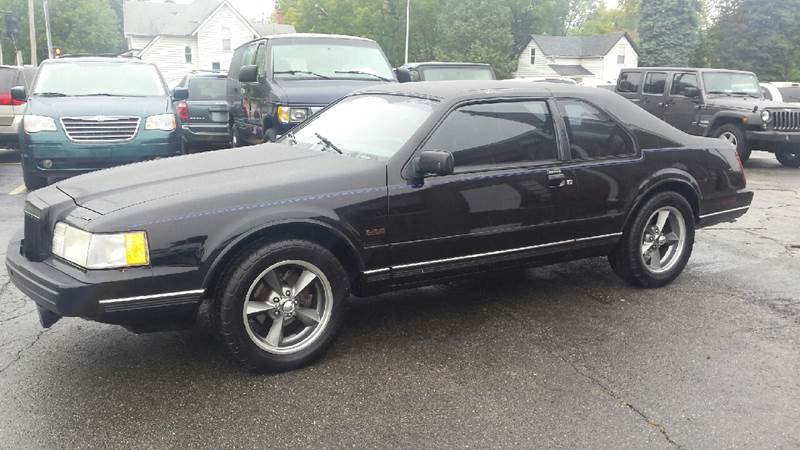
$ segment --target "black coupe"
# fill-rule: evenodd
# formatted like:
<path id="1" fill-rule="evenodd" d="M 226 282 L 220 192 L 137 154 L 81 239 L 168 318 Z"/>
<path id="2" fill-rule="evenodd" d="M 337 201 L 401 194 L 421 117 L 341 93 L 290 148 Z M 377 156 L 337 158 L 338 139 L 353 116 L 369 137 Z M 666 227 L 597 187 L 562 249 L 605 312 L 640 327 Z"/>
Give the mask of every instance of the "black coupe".
<path id="1" fill-rule="evenodd" d="M 233 356 L 247 367 L 283 370 L 300 366 L 320 355 L 333 338 L 349 294 L 364 295 L 402 287 L 435 283 L 455 277 L 520 266 L 549 264 L 577 258 L 607 256 L 615 272 L 628 282 L 648 289 L 668 284 L 682 272 L 692 251 L 696 228 L 735 219 L 747 211 L 752 199 L 735 148 L 722 140 L 690 136 L 657 119 L 621 97 L 605 90 L 547 83 L 471 82 L 388 84 L 356 92 L 335 103 L 276 143 L 152 161 L 91 173 L 30 193 L 25 208 L 25 233 L 12 240 L 6 261 L 12 282 L 38 304 L 44 327 L 64 316 L 77 316 L 143 331 L 190 324 L 205 310 Z"/>

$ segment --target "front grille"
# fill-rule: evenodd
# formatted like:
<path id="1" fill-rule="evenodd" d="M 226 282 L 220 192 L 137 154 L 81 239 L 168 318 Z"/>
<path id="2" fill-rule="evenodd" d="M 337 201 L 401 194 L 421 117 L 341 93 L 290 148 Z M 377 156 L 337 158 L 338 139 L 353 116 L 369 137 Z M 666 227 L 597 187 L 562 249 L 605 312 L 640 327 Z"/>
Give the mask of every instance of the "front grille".
<path id="1" fill-rule="evenodd" d="M 24 230 L 23 253 L 26 258 L 32 261 L 42 261 L 47 258 L 49 251 L 47 243 L 49 242 L 46 224 L 41 215 L 41 211 L 29 204 L 26 204 L 24 218 Z"/>
<path id="2" fill-rule="evenodd" d="M 66 117 L 61 119 L 61 122 L 66 134 L 72 141 L 79 142 L 117 142 L 130 140 L 134 137 L 138 129 L 140 122 L 140 117 Z"/>
<path id="3" fill-rule="evenodd" d="M 786 111 L 772 111 L 773 119 L 773 129 L 780 131 L 800 131 L 800 110 L 788 110 Z"/>

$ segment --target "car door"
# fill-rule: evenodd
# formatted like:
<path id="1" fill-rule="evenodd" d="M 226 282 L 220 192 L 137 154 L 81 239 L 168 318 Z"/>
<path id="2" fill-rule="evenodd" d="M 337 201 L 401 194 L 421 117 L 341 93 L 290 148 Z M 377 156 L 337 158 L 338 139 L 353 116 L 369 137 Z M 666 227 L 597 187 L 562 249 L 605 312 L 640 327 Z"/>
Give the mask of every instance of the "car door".
<path id="1" fill-rule="evenodd" d="M 256 82 L 240 82 L 240 87 L 242 95 L 242 102 L 241 119 L 239 126 L 245 140 L 249 142 L 254 140 L 254 136 L 256 131 L 254 127 L 254 112 L 258 107 L 258 100 L 259 84 L 257 80 Z M 259 47 L 263 43 L 255 42 L 249 45 L 242 58 L 242 67 L 251 66 L 256 64 L 256 54 Z"/>
<path id="2" fill-rule="evenodd" d="M 697 73 L 693 72 L 676 72 L 672 74 L 668 97 L 665 104 L 663 116 L 663 120 L 677 128 L 685 132 L 696 135 L 701 134 L 703 130 L 698 126 L 697 119 L 697 113 L 702 101 L 701 91 L 699 86 Z"/>
<path id="3" fill-rule="evenodd" d="M 663 118 L 664 106 L 666 95 L 666 88 L 667 72 L 646 72 L 642 89 L 642 99 L 641 106 L 647 111 L 659 118 Z"/>
<path id="4" fill-rule="evenodd" d="M 577 188 L 577 198 L 573 201 L 572 216 L 575 226 L 576 248 L 616 240 L 622 231 L 626 204 L 631 192 L 637 188 L 643 169 L 640 163 L 640 154 L 630 133 L 612 117 L 610 113 L 597 106 L 582 99 L 562 98 L 557 101 L 565 125 L 571 161 L 569 167 Z"/>
<path id="5" fill-rule="evenodd" d="M 393 276 L 398 279 L 408 275 L 421 276 L 491 264 L 517 261 L 521 258 L 556 257 L 567 252 L 571 244 L 571 231 L 560 224 L 567 213 L 564 207 L 575 194 L 570 174 L 562 170 L 563 163 L 550 103 L 542 98 L 522 101 L 505 100 L 465 104 L 453 109 L 420 149 L 453 153 L 455 164 L 454 174 L 444 176 L 430 176 L 407 185 L 389 188 L 390 240 L 392 244 Z"/>

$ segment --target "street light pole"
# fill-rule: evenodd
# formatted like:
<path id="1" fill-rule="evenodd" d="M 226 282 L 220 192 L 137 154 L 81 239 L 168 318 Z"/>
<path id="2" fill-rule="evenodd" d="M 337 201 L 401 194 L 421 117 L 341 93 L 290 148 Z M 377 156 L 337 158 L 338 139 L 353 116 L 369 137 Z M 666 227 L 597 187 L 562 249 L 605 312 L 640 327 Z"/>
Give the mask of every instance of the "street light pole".
<path id="1" fill-rule="evenodd" d="M 406 65 L 408 63 L 409 45 L 410 18 L 410 0 L 407 0 L 406 17 L 406 25 L 405 48 L 405 56 L 404 60 Z"/>
<path id="2" fill-rule="evenodd" d="M 50 27 L 49 14 L 48 0 L 43 0 L 44 17 L 45 23 L 47 44 L 48 54 L 48 59 L 53 59 L 53 49 L 51 35 Z"/>
<path id="3" fill-rule="evenodd" d="M 34 5 L 34 0 L 28 0 L 29 29 L 29 34 L 31 46 L 31 63 L 34 67 L 38 65 L 37 57 L 36 38 L 35 26 Z"/>

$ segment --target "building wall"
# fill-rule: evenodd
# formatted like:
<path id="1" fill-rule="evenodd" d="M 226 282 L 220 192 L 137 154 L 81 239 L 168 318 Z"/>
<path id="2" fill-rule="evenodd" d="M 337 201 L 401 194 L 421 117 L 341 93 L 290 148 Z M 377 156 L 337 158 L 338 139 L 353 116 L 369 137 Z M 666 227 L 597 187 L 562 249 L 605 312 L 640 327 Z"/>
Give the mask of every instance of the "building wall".
<path id="1" fill-rule="evenodd" d="M 517 70 L 514 74 L 514 78 L 530 77 L 553 76 L 558 76 L 553 70 L 548 67 L 549 62 L 547 57 L 543 54 L 541 50 L 531 38 L 531 40 L 519 56 Z M 531 49 L 536 49 L 536 55 L 534 64 L 531 64 L 530 56 L 531 54 Z"/>
<path id="2" fill-rule="evenodd" d="M 155 63 L 170 86 L 174 86 L 182 77 L 191 71 L 198 68 L 198 48 L 196 39 L 193 37 L 175 36 L 167 36 L 161 35 L 153 44 L 140 54 L 141 59 Z M 186 63 L 185 58 L 185 49 L 188 45 L 192 50 L 192 63 Z"/>
<path id="3" fill-rule="evenodd" d="M 605 67 L 602 76 L 604 83 L 616 83 L 618 77 L 621 69 L 638 67 L 638 55 L 628 39 L 624 35 L 605 57 L 604 62 Z M 618 64 L 618 57 L 621 53 L 625 56 L 625 60 L 624 64 Z"/>
<path id="4" fill-rule="evenodd" d="M 196 34 L 199 51 L 197 68 L 204 70 L 211 70 L 215 62 L 219 63 L 222 71 L 228 70 L 234 49 L 244 43 L 257 37 L 253 32 L 228 5 L 225 5 L 203 24 Z M 224 26 L 230 30 L 231 43 L 230 50 L 224 50 L 222 32 Z"/>

